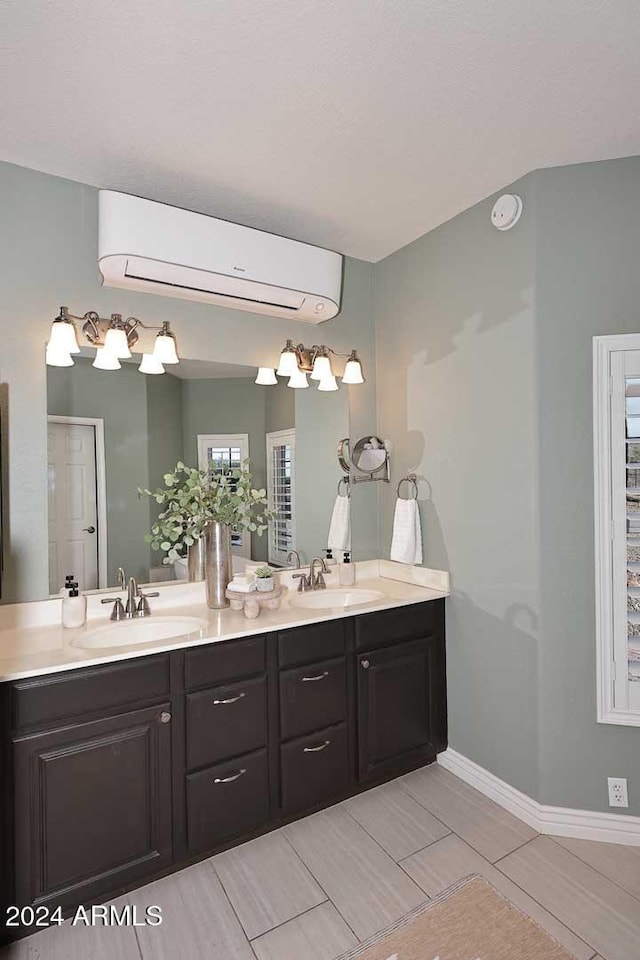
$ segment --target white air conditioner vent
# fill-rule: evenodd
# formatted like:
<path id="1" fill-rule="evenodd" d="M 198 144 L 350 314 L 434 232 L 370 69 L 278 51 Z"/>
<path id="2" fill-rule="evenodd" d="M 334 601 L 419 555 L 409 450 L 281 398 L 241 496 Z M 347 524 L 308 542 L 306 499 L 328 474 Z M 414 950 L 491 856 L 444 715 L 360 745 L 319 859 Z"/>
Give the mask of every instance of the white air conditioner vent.
<path id="1" fill-rule="evenodd" d="M 99 191 L 99 266 L 105 285 L 130 288 L 162 295 L 214 303 L 257 313 L 317 323 L 333 318 L 340 310 L 343 257 L 337 253 L 214 218 L 136 197 L 109 191 Z"/>

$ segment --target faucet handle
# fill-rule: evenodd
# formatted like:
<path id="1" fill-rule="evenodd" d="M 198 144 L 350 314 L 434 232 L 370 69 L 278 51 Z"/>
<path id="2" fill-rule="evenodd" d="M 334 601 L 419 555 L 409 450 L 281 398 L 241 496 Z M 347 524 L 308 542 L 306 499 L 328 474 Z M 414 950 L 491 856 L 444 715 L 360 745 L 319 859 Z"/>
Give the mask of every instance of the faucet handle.
<path id="1" fill-rule="evenodd" d="M 118 597 L 116 598 L 111 597 L 107 598 L 102 598 L 100 603 L 104 604 L 112 602 L 114 603 L 113 609 L 110 616 L 110 620 L 115 621 L 119 621 L 126 618 L 125 609 L 121 599 Z"/>
<path id="2" fill-rule="evenodd" d="M 292 579 L 299 579 L 300 581 L 298 588 L 298 592 L 304 592 L 311 589 L 311 584 L 310 577 L 303 573 L 292 573 Z"/>
<path id="3" fill-rule="evenodd" d="M 138 616 L 148 616 L 152 613 L 149 605 L 148 598 L 158 597 L 160 595 L 159 591 L 144 593 L 138 588 L 138 596 L 139 600 L 136 608 L 135 615 Z"/>

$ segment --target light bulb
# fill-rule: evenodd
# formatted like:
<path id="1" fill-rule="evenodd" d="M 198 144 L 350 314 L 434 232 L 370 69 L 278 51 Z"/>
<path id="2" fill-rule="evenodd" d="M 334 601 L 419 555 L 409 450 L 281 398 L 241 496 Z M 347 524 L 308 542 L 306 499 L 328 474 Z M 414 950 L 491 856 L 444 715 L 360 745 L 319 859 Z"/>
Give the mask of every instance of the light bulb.
<path id="1" fill-rule="evenodd" d="M 66 367 L 74 365 L 74 361 L 69 353 L 61 348 L 48 344 L 46 350 L 46 364 L 51 366 L 62 367 Z"/>
<path id="2" fill-rule="evenodd" d="M 280 356 L 279 364 L 276 372 L 278 376 L 291 377 L 297 372 L 298 368 L 297 354 L 292 345 L 292 341 L 288 340 L 286 345 Z"/>
<path id="3" fill-rule="evenodd" d="M 310 379 L 320 381 L 333 375 L 330 358 L 324 355 L 318 355 L 315 359 L 313 366 L 313 369 L 310 375 Z"/>
<path id="4" fill-rule="evenodd" d="M 362 371 L 362 367 L 355 351 L 354 350 L 346 364 L 342 382 L 346 384 L 359 384 L 365 382 Z"/>
<path id="5" fill-rule="evenodd" d="M 97 349 L 95 358 L 93 362 L 92 366 L 98 369 L 109 371 L 122 369 L 118 357 L 114 356 L 105 346 Z"/>
<path id="6" fill-rule="evenodd" d="M 115 358 L 120 359 L 131 359 L 131 354 L 127 340 L 126 332 L 120 328 L 110 327 L 107 331 L 104 343 L 104 349 Z"/>
<path id="7" fill-rule="evenodd" d="M 153 354 L 144 353 L 138 369 L 144 374 L 155 375 L 166 373 L 164 367 Z"/>
<path id="8" fill-rule="evenodd" d="M 323 378 L 320 382 L 318 386 L 318 391 L 335 391 L 339 389 L 335 376 L 331 375 Z"/>
<path id="9" fill-rule="evenodd" d="M 179 360 L 176 349 L 176 343 L 174 335 L 167 329 L 163 328 L 163 331 L 156 336 L 153 354 L 154 358 L 162 364 L 178 364 Z"/>
<path id="10" fill-rule="evenodd" d="M 288 386 L 295 389 L 308 388 L 309 384 L 307 378 L 307 373 L 296 368 L 295 372 L 291 376 L 288 382 Z"/>
<path id="11" fill-rule="evenodd" d="M 74 324 L 69 320 L 61 319 L 57 319 L 52 322 L 50 337 L 48 346 L 53 349 L 54 353 L 61 351 L 66 354 L 76 354 L 80 353 L 80 348 L 78 344 Z"/>
<path id="12" fill-rule="evenodd" d="M 278 383 L 274 368 L 259 367 L 255 383 L 261 385 L 274 385 Z"/>

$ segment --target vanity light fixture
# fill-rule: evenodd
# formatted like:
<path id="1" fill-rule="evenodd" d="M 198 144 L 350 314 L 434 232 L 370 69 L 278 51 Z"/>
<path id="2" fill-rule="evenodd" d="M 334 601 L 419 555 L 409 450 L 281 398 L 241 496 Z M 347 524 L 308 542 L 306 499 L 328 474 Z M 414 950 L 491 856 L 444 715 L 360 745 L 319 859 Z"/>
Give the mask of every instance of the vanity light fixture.
<path id="1" fill-rule="evenodd" d="M 261 385 L 274 385 L 278 383 L 275 370 L 272 368 L 264 367 L 260 367 L 254 383 Z"/>
<path id="2" fill-rule="evenodd" d="M 296 347 L 290 338 L 281 352 L 278 366 L 275 371 L 271 368 L 259 367 L 255 382 L 264 385 L 277 384 L 277 376 L 288 377 L 288 386 L 296 389 L 309 387 L 307 376 L 318 383 L 318 389 L 323 392 L 332 392 L 340 388 L 332 367 L 331 356 L 347 360 L 341 382 L 345 384 L 360 384 L 365 382 L 361 363 L 355 349 L 349 354 L 340 354 L 325 345 L 315 345 L 309 348 L 300 342 Z"/>
<path id="3" fill-rule="evenodd" d="M 81 324 L 82 333 L 87 342 L 97 348 L 93 366 L 101 370 L 119 370 L 121 359 L 132 359 L 131 349 L 139 340 L 138 329 L 158 331 L 152 354 L 144 354 L 138 369 L 143 373 L 154 374 L 165 373 L 163 364 L 179 364 L 175 337 L 168 321 L 159 326 L 148 325 L 134 317 L 123 319 L 122 314 L 112 314 L 109 319 L 101 318 L 96 311 L 89 311 L 81 317 L 70 314 L 64 305 L 52 323 L 50 336 L 46 349 L 46 364 L 53 366 L 73 366 L 73 355 L 80 353 L 76 324 Z"/>

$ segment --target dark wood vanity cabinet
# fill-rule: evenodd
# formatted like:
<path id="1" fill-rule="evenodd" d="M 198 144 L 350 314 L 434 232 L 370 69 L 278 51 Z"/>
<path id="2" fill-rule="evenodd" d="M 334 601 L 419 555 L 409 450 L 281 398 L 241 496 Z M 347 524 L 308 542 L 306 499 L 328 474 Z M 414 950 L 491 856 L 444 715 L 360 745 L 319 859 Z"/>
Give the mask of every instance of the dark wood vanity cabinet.
<path id="1" fill-rule="evenodd" d="M 233 640 L 4 684 L 1 692 L 8 733 L 4 745 L 5 848 L 13 858 L 12 876 L 2 892 L 5 902 L 70 906 L 99 901 L 432 760 L 446 745 L 444 601 L 439 600 L 237 640 Z"/>

